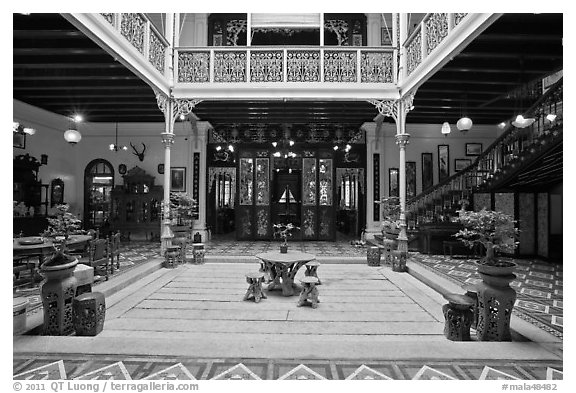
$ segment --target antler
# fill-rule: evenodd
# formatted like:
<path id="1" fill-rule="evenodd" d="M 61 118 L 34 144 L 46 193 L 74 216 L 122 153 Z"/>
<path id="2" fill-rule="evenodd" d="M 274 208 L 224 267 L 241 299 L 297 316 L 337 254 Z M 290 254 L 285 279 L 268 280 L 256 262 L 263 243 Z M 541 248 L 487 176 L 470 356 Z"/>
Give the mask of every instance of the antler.
<path id="1" fill-rule="evenodd" d="M 144 154 L 146 149 L 146 145 L 143 143 L 142 142 L 143 148 L 142 152 L 138 152 L 138 151 L 132 143 L 130 141 L 130 145 L 134 151 L 134 155 L 138 156 L 139 160 L 142 161 L 144 160 Z"/>

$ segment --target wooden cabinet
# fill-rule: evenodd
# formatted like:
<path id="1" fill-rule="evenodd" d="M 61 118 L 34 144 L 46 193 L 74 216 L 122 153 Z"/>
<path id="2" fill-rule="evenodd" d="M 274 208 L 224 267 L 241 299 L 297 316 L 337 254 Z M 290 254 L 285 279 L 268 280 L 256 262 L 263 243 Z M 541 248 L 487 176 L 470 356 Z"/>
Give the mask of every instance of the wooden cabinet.
<path id="1" fill-rule="evenodd" d="M 155 178 L 136 166 L 129 171 L 123 176 L 124 180 L 124 185 L 115 187 L 112 192 L 112 220 L 111 225 L 113 230 L 119 230 L 125 238 L 133 240 L 143 239 L 150 240 L 159 239 L 160 234 L 161 216 L 161 207 L 163 196 L 163 187 L 154 185 Z"/>

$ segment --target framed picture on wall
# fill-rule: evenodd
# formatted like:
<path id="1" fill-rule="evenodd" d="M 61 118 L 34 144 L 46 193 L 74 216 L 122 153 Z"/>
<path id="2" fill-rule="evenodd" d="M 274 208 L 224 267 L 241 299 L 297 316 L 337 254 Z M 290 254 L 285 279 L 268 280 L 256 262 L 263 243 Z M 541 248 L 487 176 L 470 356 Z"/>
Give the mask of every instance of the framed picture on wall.
<path id="1" fill-rule="evenodd" d="M 438 163 L 439 183 L 450 176 L 449 163 L 449 145 L 438 145 Z"/>
<path id="2" fill-rule="evenodd" d="M 406 199 L 412 198 L 416 196 L 416 162 L 411 161 L 406 161 Z"/>
<path id="3" fill-rule="evenodd" d="M 157 169 L 158 173 L 160 174 L 164 174 L 165 170 L 165 164 L 158 164 Z"/>
<path id="4" fill-rule="evenodd" d="M 26 141 L 26 134 L 24 133 L 17 132 L 13 132 L 13 147 L 23 149 L 25 149 Z"/>
<path id="5" fill-rule="evenodd" d="M 455 159 L 455 162 L 454 169 L 456 172 L 460 171 L 464 169 L 471 164 L 472 160 L 470 159 Z"/>
<path id="6" fill-rule="evenodd" d="M 433 153 L 422 153 L 422 192 L 429 188 L 433 186 L 433 165 L 432 161 Z"/>
<path id="7" fill-rule="evenodd" d="M 467 143 L 465 144 L 466 156 L 479 156 L 482 152 L 482 143 Z"/>
<path id="8" fill-rule="evenodd" d="M 186 192 L 186 167 L 177 167 L 175 168 L 171 168 L 171 191 L 178 192 Z"/>
<path id="9" fill-rule="evenodd" d="M 389 196 L 394 197 L 399 197 L 399 172 L 398 168 L 389 168 Z"/>

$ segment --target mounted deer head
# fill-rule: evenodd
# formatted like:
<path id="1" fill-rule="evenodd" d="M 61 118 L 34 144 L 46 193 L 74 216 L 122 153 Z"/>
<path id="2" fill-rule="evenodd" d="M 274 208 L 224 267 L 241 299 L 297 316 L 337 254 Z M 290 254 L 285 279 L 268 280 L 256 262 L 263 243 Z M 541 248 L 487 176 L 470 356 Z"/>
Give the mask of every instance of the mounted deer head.
<path id="1" fill-rule="evenodd" d="M 134 145 L 130 142 L 130 145 L 134 151 L 133 154 L 137 156 L 138 156 L 139 160 L 142 161 L 144 160 L 144 154 L 146 149 L 146 145 L 143 143 L 142 142 L 143 148 L 144 149 L 140 152 L 136 149 Z"/>

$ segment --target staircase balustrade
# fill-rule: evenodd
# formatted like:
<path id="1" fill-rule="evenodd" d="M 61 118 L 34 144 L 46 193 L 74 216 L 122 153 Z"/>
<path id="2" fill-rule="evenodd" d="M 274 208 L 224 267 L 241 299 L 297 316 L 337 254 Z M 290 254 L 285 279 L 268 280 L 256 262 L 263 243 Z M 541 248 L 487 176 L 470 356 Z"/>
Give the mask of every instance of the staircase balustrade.
<path id="1" fill-rule="evenodd" d="M 535 118 L 534 123 L 526 128 L 518 128 L 510 124 L 504 131 L 472 164 L 455 174 L 418 195 L 407 202 L 406 212 L 409 228 L 414 228 L 420 224 L 436 222 L 449 221 L 456 217 L 456 210 L 460 208 L 461 200 L 470 200 L 474 192 L 490 190 L 512 173 L 531 157 L 536 156 L 554 141 L 562 136 L 563 124 L 563 79 L 560 79 L 541 96 L 536 103 L 526 111 L 526 116 Z M 547 118 L 549 114 L 557 116 L 553 121 Z"/>

